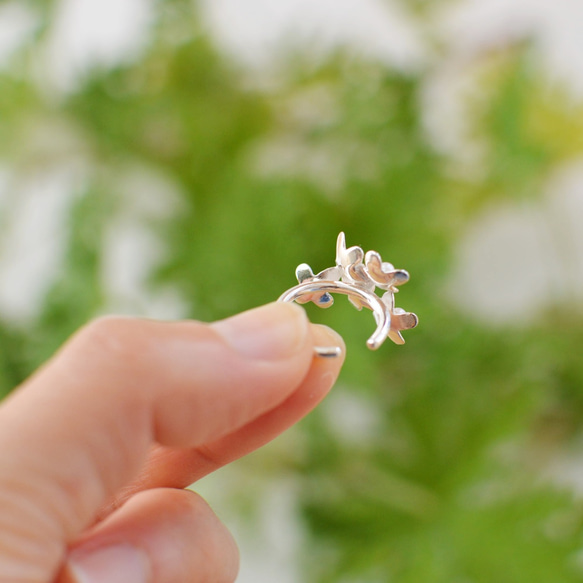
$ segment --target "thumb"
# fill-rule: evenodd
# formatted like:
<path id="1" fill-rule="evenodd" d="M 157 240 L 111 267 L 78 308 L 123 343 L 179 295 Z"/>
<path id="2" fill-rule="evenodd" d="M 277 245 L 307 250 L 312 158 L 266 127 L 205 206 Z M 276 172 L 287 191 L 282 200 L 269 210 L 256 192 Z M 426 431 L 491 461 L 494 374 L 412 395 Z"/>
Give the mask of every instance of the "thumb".
<path id="1" fill-rule="evenodd" d="M 68 547 L 93 521 L 100 506 L 139 473 L 152 443 L 181 448 L 194 447 L 232 432 L 283 402 L 301 382 L 311 365 L 313 345 L 308 321 L 302 309 L 292 304 L 271 304 L 210 326 L 195 322 L 165 323 L 141 320 L 110 318 L 98 320 L 78 333 L 57 356 L 0 406 L 0 580 L 27 583 L 48 583 L 54 579 Z"/>

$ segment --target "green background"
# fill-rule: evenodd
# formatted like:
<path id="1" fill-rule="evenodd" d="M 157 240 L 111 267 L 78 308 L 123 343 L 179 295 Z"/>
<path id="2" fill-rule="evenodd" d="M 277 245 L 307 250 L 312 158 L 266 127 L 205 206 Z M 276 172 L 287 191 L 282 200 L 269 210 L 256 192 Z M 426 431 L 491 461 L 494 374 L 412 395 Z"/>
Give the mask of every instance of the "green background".
<path id="1" fill-rule="evenodd" d="M 252 472 L 264 486 L 284 475 L 293 480 L 302 528 L 301 581 L 320 583 L 542 583 L 583 581 L 581 557 L 581 503 L 570 489 L 558 486 L 552 475 L 553 460 L 578 452 L 583 414 L 582 313 L 561 302 L 540 313 L 534 323 L 493 328 L 457 309 L 447 290 L 459 242 L 474 217 L 500 200 L 535 205 L 555 167 L 581 154 L 582 111 L 558 86 L 549 84 L 528 43 L 507 46 L 477 62 L 479 97 L 468 96 L 472 132 L 487 145 L 481 179 L 465 179 L 451 171 L 450 161 L 431 144 L 422 122 L 422 86 L 432 72 L 431 64 L 408 74 L 342 51 L 317 60 L 302 54 L 289 55 L 284 74 L 268 91 L 254 87 L 242 70 L 218 52 L 200 25 L 198 13 L 189 2 L 159 0 L 152 40 L 143 56 L 128 65 L 91 69 L 73 91 L 55 98 L 36 83 L 34 63 L 53 15 L 51 3 L 30 3 L 42 16 L 43 25 L 0 74 L 0 157 L 12 172 L 26 174 L 51 162 L 51 149 L 31 147 L 31 126 L 48 123 L 80 140 L 86 164 L 82 186 L 70 205 L 64 261 L 35 316 L 24 321 L 0 320 L 0 393 L 7 394 L 89 318 L 114 309 L 103 279 L 104 242 L 113 221 L 124 215 L 139 219 L 165 246 L 144 286 L 154 294 L 170 290 L 181 298 L 182 316 L 211 321 L 269 301 L 294 284 L 294 266 L 306 261 L 317 271 L 333 264 L 336 235 L 345 230 L 348 244 L 379 251 L 385 259 L 411 272 L 411 280 L 397 297 L 398 305 L 419 315 L 420 327 L 405 333 L 407 346 L 386 345 L 372 354 L 364 344 L 374 322 L 341 299 L 326 313 L 309 307 L 310 318 L 334 326 L 346 339 L 349 355 L 337 390 L 374 414 L 374 424 L 362 439 L 332 423 L 326 402 L 278 445 L 237 464 L 239 473 Z M 311 172 L 264 172 L 258 169 L 257 148 L 286 133 L 308 159 L 324 151 L 327 164 Z M 147 171 L 169 183 L 167 210 L 137 216 L 121 182 L 128 168 Z M 239 513 L 252 522 L 263 491 L 229 492 Z M 292 105 L 323 93 L 331 100 L 306 119 L 293 118 Z M 156 310 L 135 304 L 120 311 L 157 317 Z M 407 4 L 423 22 L 424 4 Z M 2 222 L 8 225 L 11 214 L 4 208 Z"/>

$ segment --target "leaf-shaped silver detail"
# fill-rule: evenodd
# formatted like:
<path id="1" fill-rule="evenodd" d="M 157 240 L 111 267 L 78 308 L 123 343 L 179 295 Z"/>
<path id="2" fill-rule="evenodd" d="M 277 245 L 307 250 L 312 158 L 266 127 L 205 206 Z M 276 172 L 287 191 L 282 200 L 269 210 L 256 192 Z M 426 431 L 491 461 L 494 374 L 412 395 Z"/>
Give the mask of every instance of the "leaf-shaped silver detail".
<path id="1" fill-rule="evenodd" d="M 364 254 L 362 248 L 355 246 L 346 249 L 345 235 L 342 231 L 338 237 L 337 243 L 336 264 L 341 267 L 346 271 L 352 266 L 359 264 L 364 260 Z"/>
<path id="2" fill-rule="evenodd" d="M 296 276 L 300 284 L 313 281 L 338 281 L 342 274 L 342 270 L 337 266 L 324 270 L 316 275 L 313 272 L 309 264 L 303 263 L 296 268 Z M 306 295 L 296 300 L 298 303 L 303 304 L 310 302 L 310 301 L 322 308 L 327 308 L 334 304 L 334 298 L 327 292 L 317 292 Z"/>
<path id="3" fill-rule="evenodd" d="M 366 269 L 369 276 L 379 288 L 393 291 L 394 293 L 398 291 L 395 286 L 401 285 L 405 283 L 409 280 L 409 274 L 404 270 L 396 270 L 392 264 L 387 262 L 382 262 L 380 254 L 374 251 L 369 251 L 366 255 Z"/>
<path id="4" fill-rule="evenodd" d="M 393 315 L 393 320 L 395 329 L 402 330 L 406 330 L 414 328 L 418 325 L 418 318 L 416 314 L 407 312 L 400 308 L 395 308 Z"/>
<path id="5" fill-rule="evenodd" d="M 315 276 L 315 279 L 321 281 L 338 281 L 342 276 L 343 271 L 341 267 L 337 266 L 329 268 L 322 271 Z"/>
<path id="6" fill-rule="evenodd" d="M 313 272 L 310 266 L 305 263 L 301 263 L 296 269 L 296 277 L 299 283 L 303 283 L 305 281 L 309 281 L 315 277 Z"/>
<path id="7" fill-rule="evenodd" d="M 387 291 L 382 297 L 382 301 L 386 306 L 391 315 L 391 322 L 389 334 L 389 338 L 394 342 L 398 344 L 403 344 L 406 342 L 400 332 L 409 329 L 416 327 L 418 323 L 418 317 L 413 313 L 409 313 L 402 309 L 395 307 L 394 295 L 391 291 Z"/>
<path id="8" fill-rule="evenodd" d="M 374 282 L 369 279 L 363 264 L 349 265 L 349 267 L 342 278 L 342 281 L 370 293 L 374 293 L 375 286 Z M 367 306 L 357 298 L 349 298 L 349 301 L 359 310 Z"/>

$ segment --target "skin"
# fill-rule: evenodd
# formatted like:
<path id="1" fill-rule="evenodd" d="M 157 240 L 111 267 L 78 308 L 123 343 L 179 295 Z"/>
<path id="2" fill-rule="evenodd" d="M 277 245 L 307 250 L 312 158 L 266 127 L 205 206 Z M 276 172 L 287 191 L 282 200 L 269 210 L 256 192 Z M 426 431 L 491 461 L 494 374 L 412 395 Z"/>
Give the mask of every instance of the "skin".
<path id="1" fill-rule="evenodd" d="M 345 354 L 342 339 L 328 328 L 310 324 L 301 308 L 291 304 L 271 304 L 214 324 L 191 322 L 166 323 L 144 320 L 112 318 L 96 320 L 78 332 L 50 361 L 0 405 L 0 582 L 25 583 L 233 583 L 238 570 L 238 552 L 232 537 L 201 498 L 185 486 L 265 444 L 306 415 L 323 399 L 337 378 Z M 314 346 L 339 346 L 342 351 L 338 358 L 315 358 Z"/>

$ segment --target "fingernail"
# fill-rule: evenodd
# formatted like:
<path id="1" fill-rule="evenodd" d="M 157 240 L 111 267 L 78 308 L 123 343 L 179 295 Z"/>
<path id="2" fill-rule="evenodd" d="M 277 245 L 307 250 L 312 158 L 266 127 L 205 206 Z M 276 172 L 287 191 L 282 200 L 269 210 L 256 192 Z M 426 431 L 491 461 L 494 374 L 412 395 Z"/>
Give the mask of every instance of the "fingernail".
<path id="1" fill-rule="evenodd" d="M 314 351 L 317 356 L 325 358 L 337 358 L 343 355 L 345 351 L 345 346 L 342 337 L 332 329 L 325 325 L 313 324 L 312 323 L 311 328 L 314 345 Z"/>
<path id="2" fill-rule="evenodd" d="M 214 329 L 236 350 L 244 356 L 255 359 L 266 360 L 276 360 L 288 357 L 297 352 L 306 342 L 309 332 L 308 320 L 303 309 L 294 304 L 281 302 L 269 304 L 265 306 L 248 311 L 233 317 L 213 324 Z"/>
<path id="3" fill-rule="evenodd" d="M 69 578 L 76 583 L 151 583 L 151 573 L 149 564 L 143 552 L 129 545 L 120 545 L 90 551 L 78 550 L 72 551 L 67 565 Z"/>

